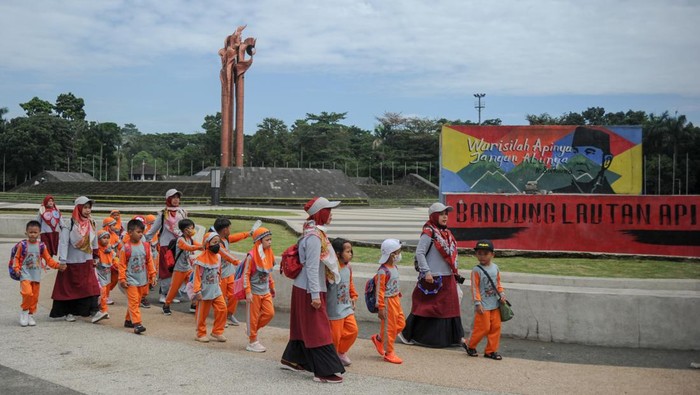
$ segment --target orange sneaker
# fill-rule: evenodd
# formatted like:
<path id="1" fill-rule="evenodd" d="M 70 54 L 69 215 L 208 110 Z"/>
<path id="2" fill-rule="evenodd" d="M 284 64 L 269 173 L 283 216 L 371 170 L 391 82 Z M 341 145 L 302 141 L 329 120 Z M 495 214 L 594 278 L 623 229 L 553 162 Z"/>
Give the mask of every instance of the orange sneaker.
<path id="1" fill-rule="evenodd" d="M 403 362 L 401 358 L 400 358 L 394 353 L 390 353 L 392 354 L 388 354 L 384 355 L 384 360 L 388 362 L 396 364 L 400 364 Z"/>
<path id="2" fill-rule="evenodd" d="M 385 355 L 385 351 L 382 342 L 379 338 L 378 334 L 376 334 L 371 337 L 371 340 L 380 356 L 384 356 Z"/>

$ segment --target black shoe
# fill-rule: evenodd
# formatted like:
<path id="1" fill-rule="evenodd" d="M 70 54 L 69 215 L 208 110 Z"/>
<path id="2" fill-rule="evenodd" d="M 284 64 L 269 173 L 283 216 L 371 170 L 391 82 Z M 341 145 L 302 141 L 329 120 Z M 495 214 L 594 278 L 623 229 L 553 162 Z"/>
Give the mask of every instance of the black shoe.
<path id="1" fill-rule="evenodd" d="M 150 308 L 151 306 L 150 302 L 144 297 L 145 298 L 142 298 L 140 303 L 140 307 L 146 308 Z"/>
<path id="2" fill-rule="evenodd" d="M 471 348 L 470 349 L 466 343 L 462 343 L 461 345 L 465 350 L 470 357 L 478 357 L 478 353 L 476 349 Z"/>
<path id="3" fill-rule="evenodd" d="M 134 328 L 134 326 L 132 322 L 132 321 L 129 320 L 125 320 L 124 325 L 124 327 L 129 328 Z"/>
<path id="4" fill-rule="evenodd" d="M 164 305 L 162 308 L 163 314 L 168 316 L 172 314 L 171 310 L 169 305 Z"/>
<path id="5" fill-rule="evenodd" d="M 502 356 L 496 352 L 492 352 L 494 353 L 483 354 L 485 358 L 489 358 L 495 360 L 502 360 Z"/>
<path id="6" fill-rule="evenodd" d="M 191 304 L 189 310 L 190 313 L 195 313 L 196 311 L 196 309 L 197 305 L 195 304 Z"/>
<path id="7" fill-rule="evenodd" d="M 143 325 L 139 324 L 134 326 L 134 333 L 137 334 L 141 334 L 141 333 L 146 331 L 146 329 Z"/>

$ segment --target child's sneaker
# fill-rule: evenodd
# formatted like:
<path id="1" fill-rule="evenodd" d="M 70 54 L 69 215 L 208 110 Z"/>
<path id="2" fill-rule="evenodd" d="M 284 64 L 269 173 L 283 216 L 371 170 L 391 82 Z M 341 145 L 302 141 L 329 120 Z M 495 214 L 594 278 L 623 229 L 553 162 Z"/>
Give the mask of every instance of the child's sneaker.
<path id="1" fill-rule="evenodd" d="M 71 314 L 67 314 L 65 317 L 65 321 L 70 322 L 75 322 L 76 320 L 76 318 Z"/>
<path id="2" fill-rule="evenodd" d="M 96 323 L 103 319 L 105 319 L 109 317 L 109 315 L 107 312 L 97 311 L 94 315 L 91 320 L 92 323 Z"/>
<path id="3" fill-rule="evenodd" d="M 165 304 L 166 300 L 166 296 L 161 294 L 159 297 L 159 303 L 161 304 Z"/>
<path id="4" fill-rule="evenodd" d="M 396 364 L 400 364 L 403 362 L 401 358 L 399 358 L 396 354 L 392 352 L 392 353 L 384 355 L 384 360 L 388 362 Z"/>
<path id="5" fill-rule="evenodd" d="M 330 375 L 328 376 L 314 376 L 313 380 L 317 382 L 324 383 L 332 383 L 330 384 L 337 383 L 341 383 L 343 382 L 343 378 L 339 376 L 335 375 Z"/>
<path id="6" fill-rule="evenodd" d="M 107 298 L 106 303 L 108 305 L 113 305 L 114 303 L 114 302 L 111 298 Z"/>
<path id="7" fill-rule="evenodd" d="M 178 304 L 181 303 L 181 300 L 177 298 L 174 298 L 172 301 L 172 303 Z"/>
<path id="8" fill-rule="evenodd" d="M 346 354 L 342 353 L 338 353 L 338 356 L 343 366 L 349 366 L 353 363 L 352 362 L 348 356 Z"/>
<path id="9" fill-rule="evenodd" d="M 24 310 L 19 313 L 19 320 L 20 324 L 22 327 L 26 327 L 28 324 L 28 320 L 29 314 L 28 310 Z"/>
<path id="10" fill-rule="evenodd" d="M 132 322 L 133 321 L 127 320 L 125 320 L 124 323 L 124 327 L 127 328 L 134 328 L 134 326 Z"/>
<path id="11" fill-rule="evenodd" d="M 371 337 L 371 340 L 380 356 L 384 356 L 385 355 L 385 351 L 382 342 L 379 338 L 379 334 L 376 334 Z"/>
<path id="12" fill-rule="evenodd" d="M 496 352 L 492 352 L 494 353 L 485 353 L 483 357 L 488 358 L 496 360 L 502 360 L 502 356 L 498 353 Z"/>
<path id="13" fill-rule="evenodd" d="M 240 323 L 236 318 L 235 316 L 231 315 L 227 317 L 227 323 L 233 326 L 239 326 L 240 324 Z"/>
<path id="14" fill-rule="evenodd" d="M 211 338 L 219 342 L 226 342 L 227 340 L 227 338 L 223 335 L 219 335 L 212 333 L 210 334 Z"/>
<path id="15" fill-rule="evenodd" d="M 195 340 L 199 342 L 208 343 L 210 341 L 208 337 L 204 336 L 200 336 L 202 337 L 196 337 Z"/>
<path id="16" fill-rule="evenodd" d="M 191 304 L 189 308 L 189 312 L 191 313 L 195 313 L 196 311 L 196 306 L 195 304 Z"/>
<path id="17" fill-rule="evenodd" d="M 151 306 L 150 302 L 144 297 L 145 298 L 142 298 L 140 303 L 140 307 L 145 308 L 150 308 Z"/>
<path id="18" fill-rule="evenodd" d="M 261 353 L 266 351 L 266 348 L 258 341 L 257 341 L 253 343 L 249 343 L 246 347 L 246 350 L 252 352 Z"/>
<path id="19" fill-rule="evenodd" d="M 462 343 L 461 345 L 465 350 L 467 354 L 471 357 L 478 357 L 478 353 L 476 349 L 468 347 L 467 343 Z"/>
<path id="20" fill-rule="evenodd" d="M 29 314 L 28 317 L 28 326 L 36 326 L 36 322 L 33 316 L 33 314 Z"/>
<path id="21" fill-rule="evenodd" d="M 399 333 L 397 336 L 397 337 L 401 343 L 408 345 L 412 345 L 416 344 L 411 340 L 407 340 L 402 333 L 403 332 L 399 332 Z"/>
<path id="22" fill-rule="evenodd" d="M 146 331 L 146 329 L 143 325 L 139 324 L 138 324 L 134 326 L 134 333 L 137 334 L 141 334 L 141 333 Z"/>
<path id="23" fill-rule="evenodd" d="M 162 308 L 163 314 L 167 316 L 171 315 L 172 313 L 169 305 L 164 305 Z"/>

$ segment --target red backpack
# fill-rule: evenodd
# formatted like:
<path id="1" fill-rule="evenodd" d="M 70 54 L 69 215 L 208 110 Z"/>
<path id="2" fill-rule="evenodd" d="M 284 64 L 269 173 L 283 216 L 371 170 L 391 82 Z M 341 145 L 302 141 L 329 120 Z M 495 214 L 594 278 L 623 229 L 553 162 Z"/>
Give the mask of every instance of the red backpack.
<path id="1" fill-rule="evenodd" d="M 291 279 L 295 279 L 299 274 L 303 267 L 299 257 L 298 244 L 294 244 L 286 249 L 282 254 L 280 265 L 280 273 L 287 277 Z"/>

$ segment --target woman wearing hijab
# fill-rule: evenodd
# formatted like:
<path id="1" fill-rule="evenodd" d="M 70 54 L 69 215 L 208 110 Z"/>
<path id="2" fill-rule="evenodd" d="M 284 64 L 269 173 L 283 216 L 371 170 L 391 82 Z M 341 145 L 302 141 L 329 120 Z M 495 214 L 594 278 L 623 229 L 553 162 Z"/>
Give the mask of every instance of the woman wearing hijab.
<path id="1" fill-rule="evenodd" d="M 65 320 L 71 322 L 75 321 L 75 316 L 90 316 L 97 312 L 99 308 L 100 289 L 95 272 L 95 263 L 93 258 L 96 254 L 98 247 L 95 224 L 91 216 L 91 211 L 94 201 L 84 196 L 80 196 L 76 199 L 70 223 L 63 226 L 59 242 L 58 255 L 60 264 L 67 264 L 67 270 L 58 273 L 56 279 L 52 294 L 53 304 L 49 317 L 65 317 Z"/>
<path id="2" fill-rule="evenodd" d="M 429 207 L 429 220 L 424 224 L 415 253 L 419 274 L 419 278 L 412 295 L 412 306 L 410 315 L 406 318 L 406 325 L 398 339 L 406 344 L 415 344 L 432 347 L 447 347 L 463 344 L 464 331 L 461 321 L 457 279 L 458 279 L 457 248 L 455 238 L 447 227 L 448 214 L 454 208 L 436 202 Z"/>
<path id="3" fill-rule="evenodd" d="M 159 243 L 158 255 L 158 276 L 160 280 L 160 294 L 163 300 L 167 296 L 170 286 L 172 274 L 169 270 L 166 255 L 170 241 L 176 239 L 183 234 L 178 227 L 178 222 L 183 219 L 187 218 L 187 213 L 184 209 L 180 207 L 181 192 L 175 189 L 170 189 L 165 193 L 166 203 L 166 207 L 156 218 L 152 226 L 145 236 L 147 242 L 152 243 L 154 239 Z"/>
<path id="4" fill-rule="evenodd" d="M 284 369 L 300 372 L 307 371 L 313 372 L 315 381 L 325 383 L 342 383 L 342 375 L 345 371 L 333 344 L 326 307 L 326 281 L 333 283 L 340 281 L 337 257 L 327 235 L 325 225 L 330 224 L 332 218 L 331 209 L 340 205 L 339 201 L 330 202 L 325 197 L 318 197 L 307 202 L 304 209 L 309 216 L 303 226 L 303 234 L 298 243 L 299 257 L 303 267 L 299 274 L 294 280 L 290 309 L 290 339 L 283 354 L 281 362 Z"/>
<path id="5" fill-rule="evenodd" d="M 53 196 L 47 195 L 44 199 L 39 209 L 38 220 L 41 225 L 41 232 L 40 236 L 41 240 L 46 246 L 50 255 L 52 256 L 56 256 L 58 252 L 58 246 L 62 220 L 60 211 L 56 205 Z"/>

